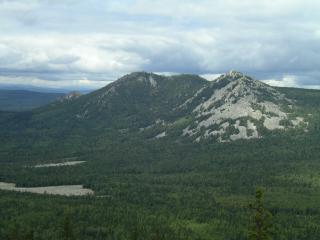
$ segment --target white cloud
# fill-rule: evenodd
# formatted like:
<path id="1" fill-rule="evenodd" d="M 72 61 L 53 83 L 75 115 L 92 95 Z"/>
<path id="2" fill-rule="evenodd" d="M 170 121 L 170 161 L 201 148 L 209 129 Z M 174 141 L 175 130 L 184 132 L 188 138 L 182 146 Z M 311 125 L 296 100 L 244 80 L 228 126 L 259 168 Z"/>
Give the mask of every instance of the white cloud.
<path id="1" fill-rule="evenodd" d="M 274 0 L 276 1 L 262 0 L 257 1 L 251 0 L 214 0 L 216 1 L 208 0 L 200 0 L 196 1 L 192 0 L 186 0 L 182 5 L 180 1 L 174 0 L 156 0 L 152 1 L 146 0 L 139 0 L 135 1 L 132 1 L 129 7 L 121 2 L 119 2 L 112 4 L 113 9 L 120 11 L 124 11 L 133 14 L 141 14 L 158 15 L 182 18 L 183 17 L 198 17 L 213 18 L 227 15 L 233 17 L 244 16 L 249 14 L 259 16 L 272 16 L 274 17 L 297 13 L 302 9 L 312 10 L 312 7 L 319 6 L 319 4 L 311 0 L 302 1 L 300 0 Z"/>
<path id="2" fill-rule="evenodd" d="M 111 72 L 109 71 L 125 72 L 133 70 L 146 63 L 147 59 L 143 59 L 138 54 L 132 51 L 127 51 L 119 45 L 118 40 L 121 36 L 112 35 L 98 36 L 81 35 L 77 36 L 65 34 L 53 34 L 51 35 L 38 35 L 33 37 L 26 35 L 11 37 L 4 37 L 0 38 L 0 63 L 1 68 L 16 70 L 37 71 L 62 71 L 101 72 Z M 109 45 L 114 44 L 114 49 L 108 48 L 104 46 L 104 42 L 108 42 Z"/>
<path id="3" fill-rule="evenodd" d="M 281 87 L 291 87 L 298 88 L 300 87 L 310 89 L 320 89 L 320 79 L 309 79 L 309 81 L 306 81 L 306 75 L 298 76 L 300 75 L 285 75 L 282 77 L 280 77 L 276 79 L 268 79 L 262 80 L 263 82 L 272 86 Z M 308 75 L 312 77 L 312 73 L 309 73 L 308 72 L 307 77 Z M 312 83 L 316 83 L 317 84 L 312 84 Z"/>
<path id="4" fill-rule="evenodd" d="M 44 0 L 31 0 L 27 2 L 20 0 L 0 0 L 0 71 L 20 76 L 31 72 L 35 78 L 50 79 L 49 75 L 60 75 L 59 79 L 68 79 L 66 75 L 76 73 L 85 78 L 95 80 L 96 74 L 100 74 L 99 79 L 104 76 L 115 78 L 128 72 L 141 70 L 161 72 L 183 72 L 200 74 L 225 72 L 234 69 L 259 75 L 259 73 L 268 74 L 269 82 L 273 84 L 296 86 L 316 86 L 320 78 L 312 73 L 320 68 L 319 18 L 320 3 L 313 0 L 242 0 L 187 0 L 182 2 L 177 0 L 153 0 L 93 1 L 60 0 L 56 1 Z M 272 79 L 276 72 L 296 77 L 295 81 L 281 77 Z M 43 78 L 44 73 L 48 78 Z"/>
<path id="5" fill-rule="evenodd" d="M 28 0 L 28 2 L 24 1 L 14 0 L 1 0 L 0 3 L 0 12 L 5 13 L 20 12 L 24 12 L 28 11 L 33 10 L 38 6 L 37 1 L 32 0 Z"/>
<path id="6" fill-rule="evenodd" d="M 296 76 L 288 75 L 280 79 L 270 79 L 262 80 L 263 82 L 272 86 L 283 87 L 298 87 L 297 80 Z"/>
<path id="7" fill-rule="evenodd" d="M 220 74 L 201 74 L 200 76 L 209 81 L 212 81 L 216 79 L 222 75 L 222 73 Z"/>

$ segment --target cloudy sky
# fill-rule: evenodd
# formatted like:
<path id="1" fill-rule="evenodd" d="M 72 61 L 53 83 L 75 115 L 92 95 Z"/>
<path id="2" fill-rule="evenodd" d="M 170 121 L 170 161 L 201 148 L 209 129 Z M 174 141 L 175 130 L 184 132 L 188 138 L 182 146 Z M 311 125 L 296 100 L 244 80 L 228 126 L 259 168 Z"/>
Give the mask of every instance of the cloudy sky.
<path id="1" fill-rule="evenodd" d="M 204 74 L 210 77 L 234 69 L 245 73 L 274 85 L 295 87 L 320 88 L 320 1 L 310 0 L 186 0 L 30 0 L 0 0 L 0 85 L 11 85 L 74 89 L 93 89 L 103 86 L 125 74 L 134 71 L 142 71 Z"/>

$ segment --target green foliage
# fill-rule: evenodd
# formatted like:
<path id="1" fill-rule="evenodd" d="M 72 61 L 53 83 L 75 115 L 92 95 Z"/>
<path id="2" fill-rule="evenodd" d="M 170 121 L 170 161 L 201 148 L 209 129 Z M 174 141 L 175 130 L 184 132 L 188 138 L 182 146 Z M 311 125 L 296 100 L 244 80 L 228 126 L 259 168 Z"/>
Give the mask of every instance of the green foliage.
<path id="1" fill-rule="evenodd" d="M 7 228 L 4 235 L 7 240 L 34 240 L 34 230 L 32 229 L 25 228 L 25 226 L 19 225 L 15 220 L 7 225 Z"/>
<path id="2" fill-rule="evenodd" d="M 253 224 L 252 228 L 249 232 L 249 239 L 254 240 L 271 240 L 272 216 L 272 214 L 265 208 L 264 204 L 263 193 L 262 189 L 257 189 L 256 191 L 254 204 L 251 204 L 250 207 L 254 212 L 253 215 Z"/>
<path id="3" fill-rule="evenodd" d="M 73 240 L 74 238 L 73 227 L 71 222 L 70 213 L 66 212 L 65 215 L 63 223 L 62 234 L 62 239 L 65 240 Z"/>

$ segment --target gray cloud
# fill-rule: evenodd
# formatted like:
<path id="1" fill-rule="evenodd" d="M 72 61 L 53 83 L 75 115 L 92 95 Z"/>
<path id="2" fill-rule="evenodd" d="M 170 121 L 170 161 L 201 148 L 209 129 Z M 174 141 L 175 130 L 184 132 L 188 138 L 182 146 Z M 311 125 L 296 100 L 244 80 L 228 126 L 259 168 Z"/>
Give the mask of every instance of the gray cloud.
<path id="1" fill-rule="evenodd" d="M 151 1 L 143 0 L 103 1 L 47 0 L 43 1 L 37 0 L 24 1 L 20 0 L 0 0 L 0 75 L 8 77 L 13 81 L 12 76 L 23 77 L 31 77 L 48 81 L 48 85 L 56 84 L 60 81 L 76 81 L 84 78 L 89 85 L 92 80 L 92 86 L 97 86 L 96 81 L 115 79 L 123 74 L 133 71 L 143 70 L 159 72 L 183 72 L 203 74 L 214 74 L 236 69 L 277 85 L 290 85 L 306 87 L 317 87 L 320 83 L 320 33 L 319 16 L 320 4 L 312 0 L 279 0 L 275 1 L 233 0 L 188 0 L 183 2 L 176 0 L 157 0 Z"/>

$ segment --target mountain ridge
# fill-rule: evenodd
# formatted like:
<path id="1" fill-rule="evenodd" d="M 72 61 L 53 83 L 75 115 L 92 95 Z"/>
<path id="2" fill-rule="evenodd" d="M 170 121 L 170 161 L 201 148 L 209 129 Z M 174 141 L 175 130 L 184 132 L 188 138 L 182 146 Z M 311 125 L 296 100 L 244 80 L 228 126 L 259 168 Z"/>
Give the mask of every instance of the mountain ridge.
<path id="1" fill-rule="evenodd" d="M 175 124 L 180 119 L 186 119 L 191 123 L 183 129 L 179 137 L 196 137 L 195 141 L 212 137 L 216 138 L 219 142 L 232 140 L 258 138 L 262 137 L 257 128 L 265 128 L 270 131 L 294 128 L 300 124 L 306 127 L 307 123 L 302 117 L 289 116 L 294 107 L 294 102 L 286 97 L 276 89 L 268 85 L 236 71 L 232 70 L 213 81 L 208 81 L 196 75 L 178 75 L 168 77 L 146 72 L 135 72 L 127 75 L 99 90 L 96 102 L 86 102 L 77 116 L 78 119 L 90 118 L 90 112 L 96 117 L 96 111 L 102 113 L 108 109 L 114 110 L 116 114 L 120 114 L 119 109 L 123 108 L 123 112 L 142 117 L 139 109 L 144 108 L 150 119 L 145 122 L 141 119 L 136 125 L 140 133 L 147 129 L 158 128 L 162 130 L 153 137 L 158 138 L 167 137 Z M 119 106 L 114 99 L 125 100 Z M 98 110 L 91 110 L 93 106 L 99 106 Z M 188 91 L 182 92 L 183 88 L 187 87 Z M 130 109 L 122 107 L 131 105 Z M 174 88 L 173 83 L 179 85 Z M 125 129 L 126 125 L 120 128 Z M 115 110 L 113 104 L 117 106 Z M 164 130 L 169 128 L 169 132 Z M 176 97 L 172 98 L 175 93 Z"/>
<path id="2" fill-rule="evenodd" d="M 10 117 L 6 116 L 9 131 L 14 131 L 18 123 L 20 133 L 26 135 L 31 138 L 30 132 L 37 132 L 35 142 L 45 138 L 48 144 L 62 136 L 71 143 L 76 139 L 82 143 L 90 136 L 94 139 L 121 139 L 136 138 L 150 140 L 166 139 L 170 141 L 195 142 L 205 141 L 216 142 L 226 142 L 247 139 L 261 138 L 277 132 L 292 129 L 307 131 L 308 123 L 304 116 L 299 115 L 295 102 L 287 97 L 277 89 L 236 71 L 231 71 L 210 82 L 199 76 L 187 74 L 171 76 L 164 76 L 152 73 L 142 72 L 137 72 L 126 75 L 102 88 L 91 93 L 83 95 L 71 94 L 67 100 L 55 102 L 35 110 L 23 117 L 15 116 L 11 124 Z"/>

